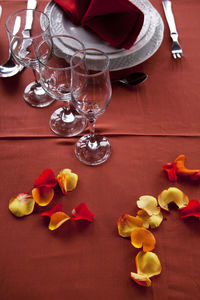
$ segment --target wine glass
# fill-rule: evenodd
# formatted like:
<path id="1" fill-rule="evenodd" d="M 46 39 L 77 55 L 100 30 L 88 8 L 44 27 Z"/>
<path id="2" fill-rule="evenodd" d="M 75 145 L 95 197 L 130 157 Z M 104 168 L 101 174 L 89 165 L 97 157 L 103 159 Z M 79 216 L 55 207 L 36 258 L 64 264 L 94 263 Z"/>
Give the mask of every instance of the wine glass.
<path id="1" fill-rule="evenodd" d="M 86 128 L 87 124 L 87 119 L 83 116 L 78 113 L 74 108 L 71 102 L 70 86 L 71 84 L 71 73 L 70 60 L 72 56 L 76 51 L 84 49 L 84 44 L 72 36 L 64 35 L 55 35 L 42 41 L 38 46 L 36 50 L 36 54 L 39 64 L 39 72 L 40 80 L 41 84 L 44 89 L 52 98 L 66 102 L 65 105 L 59 108 L 54 111 L 50 118 L 49 124 L 51 129 L 55 134 L 66 137 L 74 136 L 80 133 Z"/>
<path id="2" fill-rule="evenodd" d="M 87 117 L 90 125 L 90 133 L 81 137 L 76 144 L 75 149 L 75 154 L 80 161 L 88 165 L 97 165 L 106 161 L 109 157 L 111 153 L 111 146 L 109 142 L 105 137 L 95 134 L 95 121 L 100 115 L 104 113 L 110 101 L 112 93 L 109 70 L 109 58 L 105 53 L 97 49 L 89 48 L 75 53 L 71 60 L 72 71 L 71 90 L 72 99 L 74 106 L 79 113 Z"/>
<path id="3" fill-rule="evenodd" d="M 47 15 L 42 12 L 37 10 L 28 9 L 24 9 L 15 12 L 10 15 L 7 19 L 5 24 L 9 39 L 10 47 L 11 52 L 16 61 L 26 67 L 30 67 L 33 71 L 35 79 L 35 81 L 30 83 L 24 90 L 24 100 L 30 105 L 34 107 L 46 107 L 54 101 L 43 89 L 37 79 L 38 63 L 35 52 L 36 47 L 45 37 L 50 36 L 50 23 Z"/>

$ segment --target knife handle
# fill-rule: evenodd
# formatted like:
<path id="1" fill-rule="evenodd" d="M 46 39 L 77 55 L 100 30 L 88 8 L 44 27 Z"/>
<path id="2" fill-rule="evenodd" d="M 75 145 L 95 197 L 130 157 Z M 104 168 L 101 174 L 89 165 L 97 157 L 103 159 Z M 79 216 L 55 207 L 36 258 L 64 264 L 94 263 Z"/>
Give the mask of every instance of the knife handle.
<path id="1" fill-rule="evenodd" d="M 169 26 L 170 32 L 170 34 L 171 36 L 175 34 L 177 35 L 178 33 L 176 27 L 174 16 L 172 10 L 172 5 L 171 1 L 167 0 L 163 0 L 165 1 L 162 1 L 162 3 L 165 15 Z"/>
<path id="2" fill-rule="evenodd" d="M 33 16 L 33 12 L 32 10 L 28 10 L 26 14 L 26 17 L 25 30 L 30 30 L 32 28 Z M 37 1 L 35 0 L 28 0 L 27 7 L 27 9 L 36 9 L 37 5 Z"/>

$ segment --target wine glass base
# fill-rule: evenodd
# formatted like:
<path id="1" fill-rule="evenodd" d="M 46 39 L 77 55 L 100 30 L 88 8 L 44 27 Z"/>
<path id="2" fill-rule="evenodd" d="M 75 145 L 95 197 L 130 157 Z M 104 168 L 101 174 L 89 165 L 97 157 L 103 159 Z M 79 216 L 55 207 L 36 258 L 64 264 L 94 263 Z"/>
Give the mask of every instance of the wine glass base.
<path id="1" fill-rule="evenodd" d="M 105 137 L 101 136 L 95 136 L 95 141 L 91 142 L 91 139 L 89 134 L 80 138 L 76 144 L 75 149 L 75 154 L 78 159 L 82 162 L 88 165 L 98 165 L 104 163 L 110 157 L 111 153 L 112 152 L 110 143 Z"/>
<path id="2" fill-rule="evenodd" d="M 52 131 L 56 134 L 60 136 L 66 137 L 70 137 L 75 136 L 82 132 L 87 126 L 87 119 L 81 115 L 80 115 L 71 107 L 70 111 L 69 112 L 68 110 L 66 115 L 65 112 L 66 108 L 62 107 L 54 111 L 50 118 L 49 124 Z"/>
<path id="3" fill-rule="evenodd" d="M 33 107 L 37 107 L 40 108 L 45 107 L 49 105 L 53 102 L 56 101 L 46 93 L 39 83 L 35 82 L 32 82 L 25 88 L 24 93 L 24 98 L 25 102 L 26 102 Z"/>

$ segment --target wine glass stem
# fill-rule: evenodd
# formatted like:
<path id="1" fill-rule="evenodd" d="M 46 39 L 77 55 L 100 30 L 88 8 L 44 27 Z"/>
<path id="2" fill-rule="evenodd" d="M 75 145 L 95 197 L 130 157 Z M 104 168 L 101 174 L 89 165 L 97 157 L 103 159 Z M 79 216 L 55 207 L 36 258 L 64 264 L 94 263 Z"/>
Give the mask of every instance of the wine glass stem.
<path id="1" fill-rule="evenodd" d="M 39 84 L 38 77 L 38 73 L 36 69 L 32 68 L 35 80 L 36 83 Z"/>
<path id="2" fill-rule="evenodd" d="M 93 143 L 95 140 L 95 120 L 89 120 L 89 124 L 90 136 L 90 141 Z"/>

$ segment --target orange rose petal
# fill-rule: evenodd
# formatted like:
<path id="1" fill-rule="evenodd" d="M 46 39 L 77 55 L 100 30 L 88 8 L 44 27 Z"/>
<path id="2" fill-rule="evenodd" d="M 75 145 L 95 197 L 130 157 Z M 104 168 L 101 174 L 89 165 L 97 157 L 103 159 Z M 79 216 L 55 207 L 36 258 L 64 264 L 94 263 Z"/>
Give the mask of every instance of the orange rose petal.
<path id="1" fill-rule="evenodd" d="M 13 215 L 17 216 L 18 217 L 22 217 L 26 215 L 28 215 L 32 213 L 34 209 L 35 202 L 32 196 L 28 194 L 24 193 L 21 193 L 14 197 L 12 197 L 9 201 L 9 209 Z"/>
<path id="2" fill-rule="evenodd" d="M 64 195 L 65 194 L 69 191 L 71 191 L 75 189 L 77 185 L 78 179 L 78 175 L 74 173 L 72 173 L 70 169 L 62 169 L 57 176 L 57 180 L 62 191 Z"/>
<path id="3" fill-rule="evenodd" d="M 189 169 L 185 167 L 185 160 L 186 158 L 184 154 L 181 154 L 183 155 L 179 155 L 175 160 L 176 166 L 176 172 L 181 175 L 192 176 L 196 174 L 194 173 L 199 173 L 200 171 L 200 169 Z"/>
<path id="4" fill-rule="evenodd" d="M 58 211 L 60 212 L 57 212 L 51 215 L 49 226 L 49 229 L 53 231 L 54 230 L 61 226 L 62 224 L 70 219 L 70 215 L 69 217 L 66 213 L 62 212 Z"/>
<path id="5" fill-rule="evenodd" d="M 138 228 L 134 229 L 132 233 L 131 234 L 131 243 L 135 248 L 139 248 L 143 247 L 143 251 L 145 252 L 153 250 L 155 246 L 156 241 L 154 236 L 150 231 L 145 228 L 141 227 L 142 228 Z"/>
<path id="6" fill-rule="evenodd" d="M 133 272 L 131 272 L 131 279 L 132 279 L 138 284 L 145 287 L 150 287 L 151 285 L 151 281 L 148 276 L 138 274 Z"/>
<path id="7" fill-rule="evenodd" d="M 41 206 L 45 206 L 49 204 L 52 200 L 54 196 L 54 192 L 53 188 L 49 187 L 37 187 L 39 188 L 35 188 L 32 190 L 32 194 L 33 198 L 37 204 Z"/>
<path id="8" fill-rule="evenodd" d="M 161 273 L 162 267 L 160 261 L 158 257 L 155 253 L 151 252 L 148 252 L 140 251 L 137 255 L 135 259 L 136 263 L 137 273 L 144 276 L 149 277 L 149 278 L 153 276 L 158 275 Z"/>
<path id="9" fill-rule="evenodd" d="M 161 208 L 162 208 L 167 211 L 169 211 L 168 203 L 174 203 L 180 208 L 186 207 L 189 202 L 189 199 L 187 195 L 185 195 L 180 189 L 173 187 L 171 187 L 166 190 L 164 190 L 159 194 L 158 198 L 158 202 Z"/>
<path id="10" fill-rule="evenodd" d="M 135 228 L 141 227 L 143 226 L 143 222 L 141 218 L 137 216 L 136 217 L 126 214 L 124 214 L 119 218 L 117 222 L 118 230 L 119 235 L 123 237 L 130 237 L 132 232 Z"/>
<path id="11" fill-rule="evenodd" d="M 137 206 L 142 209 L 146 211 L 150 216 L 154 214 L 158 214 L 160 211 L 160 207 L 156 206 L 158 205 L 157 199 L 155 197 L 148 195 L 143 195 L 145 196 L 141 196 L 137 202 Z"/>

